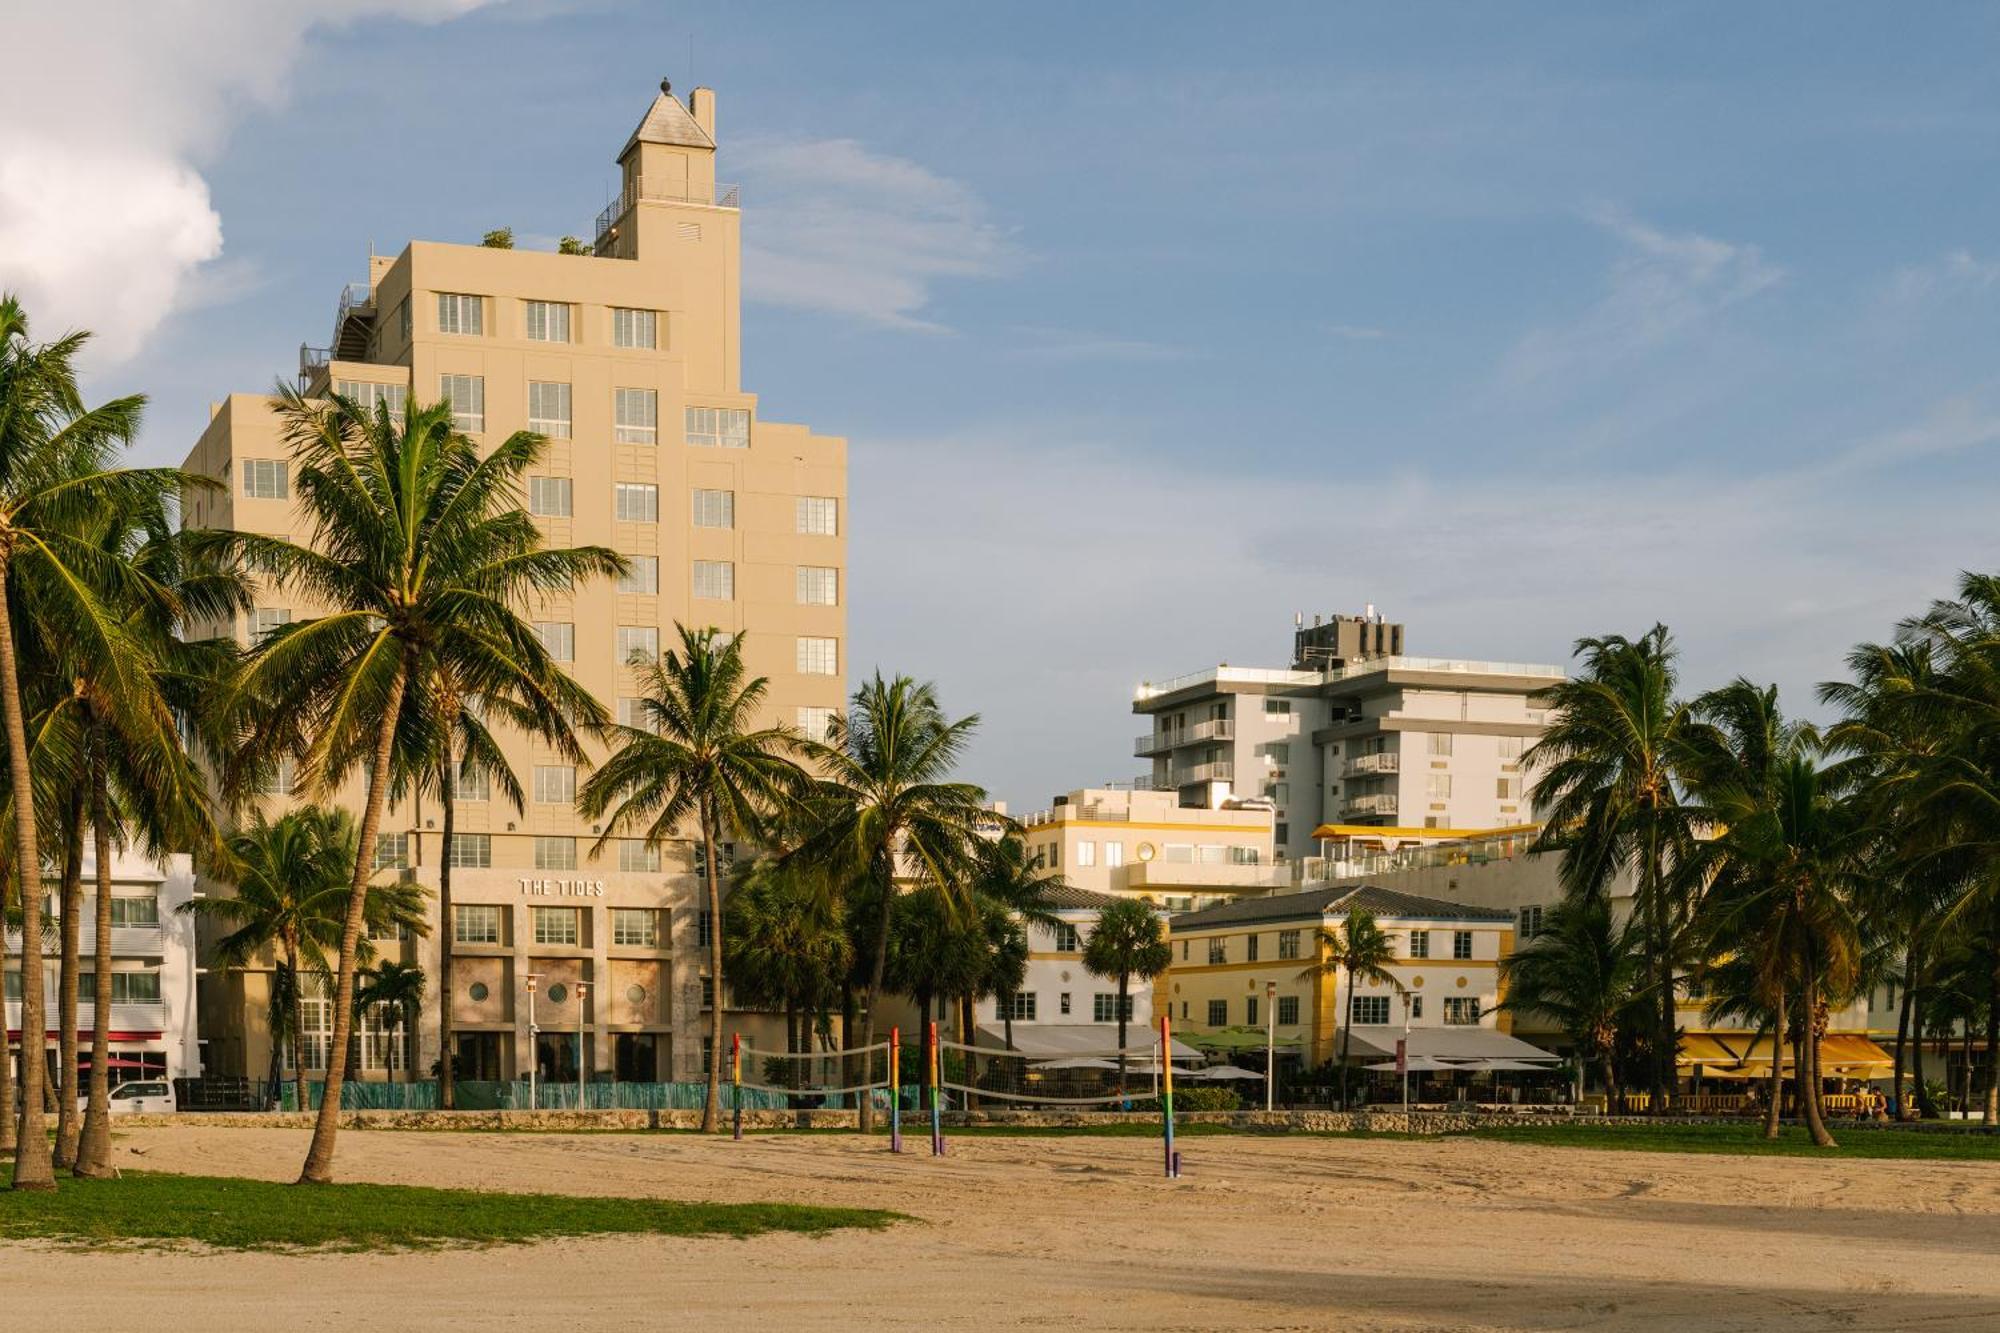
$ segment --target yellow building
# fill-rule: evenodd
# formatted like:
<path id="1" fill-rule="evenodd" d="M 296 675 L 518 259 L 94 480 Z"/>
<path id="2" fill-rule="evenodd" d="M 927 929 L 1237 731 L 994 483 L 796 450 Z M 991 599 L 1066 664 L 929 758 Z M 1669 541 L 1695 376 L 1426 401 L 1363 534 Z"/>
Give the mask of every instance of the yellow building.
<path id="1" fill-rule="evenodd" d="M 1293 885 L 1293 867 L 1274 863 L 1273 814 L 1269 801 L 1250 801 L 1184 805 L 1175 791 L 1093 787 L 1058 795 L 1049 807 L 1024 817 L 1022 838 L 1031 861 L 1060 873 L 1070 885 L 1091 892 L 1146 899 L 1167 910 L 1189 910 L 1245 894 L 1261 894 Z"/>
<path id="2" fill-rule="evenodd" d="M 460 428 L 483 445 L 532 429 L 550 441 L 523 499 L 553 545 L 607 544 L 633 561 L 631 574 L 525 608 L 553 654 L 623 722 L 638 717 L 633 665 L 671 644 L 677 621 L 740 635 L 750 673 L 770 681 L 766 717 L 819 736 L 845 696 L 846 442 L 765 418 L 741 383 L 740 206 L 735 188 L 717 184 L 715 94 L 700 88 L 683 104 L 664 85 L 618 155 L 623 188 L 598 219 L 591 255 L 420 241 L 371 261 L 367 280 L 340 294 L 330 346 L 301 348 L 300 388 L 373 402 L 450 401 Z M 456 797 L 452 991 L 460 1065 L 470 1077 L 517 1078 L 535 1061 L 549 1077 L 574 1076 L 580 1043 L 587 1071 L 638 1080 L 690 1076 L 700 1067 L 706 921 L 697 906 L 692 847 L 650 850 L 633 840 L 591 853 L 599 827 L 579 819 L 572 800 L 583 775 L 558 755 L 518 738 L 507 754 L 530 801 L 522 812 L 481 787 Z M 220 403 L 184 465 L 223 483 L 222 491 L 190 498 L 187 523 L 306 539 L 271 397 L 235 393 Z M 211 978 L 211 1068 L 257 1077 L 269 1066 L 265 973 L 256 969 Z M 382 869 L 434 887 L 442 848 L 437 803 L 412 799 L 389 810 L 376 856 Z M 242 639 L 320 610 L 268 586 L 234 630 Z M 326 1004 L 309 1005 L 308 1055 L 323 1061 Z M 436 980 L 434 941 L 399 946 Z M 426 1074 L 437 1057 L 435 1027 L 419 1035 L 417 1065 Z M 528 978 L 538 978 L 539 1045 L 530 1045 Z"/>
<path id="3" fill-rule="evenodd" d="M 1266 1029 L 1274 1022 L 1278 1045 L 1297 1049 L 1308 1066 L 1323 1064 L 1338 1053 L 1342 1009 L 1351 1010 L 1356 1059 L 1392 1058 L 1396 1041 L 1408 1034 L 1410 1054 L 1469 1061 L 1484 1059 L 1549 1060 L 1548 1054 L 1510 1037 L 1509 1014 L 1494 1011 L 1501 997 L 1498 963 L 1513 948 L 1513 914 L 1368 886 L 1341 886 L 1247 898 L 1176 916 L 1170 922 L 1173 961 L 1155 999 L 1169 1005 L 1175 1032 L 1198 1042 L 1200 1034 L 1226 1028 Z M 1368 911 L 1393 943 L 1392 984 L 1361 980 L 1349 1002 L 1343 996 L 1347 978 L 1318 972 L 1313 965 L 1328 955 L 1321 931 L 1342 927 L 1355 909 Z"/>

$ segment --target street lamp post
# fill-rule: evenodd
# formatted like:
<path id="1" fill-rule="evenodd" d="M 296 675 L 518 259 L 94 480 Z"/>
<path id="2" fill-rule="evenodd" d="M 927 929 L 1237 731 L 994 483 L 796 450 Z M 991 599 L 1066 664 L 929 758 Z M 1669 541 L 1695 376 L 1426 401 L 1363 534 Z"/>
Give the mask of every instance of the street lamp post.
<path id="1" fill-rule="evenodd" d="M 1402 1095 L 1405 1132 L 1409 1132 L 1409 1090 L 1408 1041 L 1410 1034 L 1410 1014 L 1411 1002 L 1409 994 L 1406 990 L 1401 998 L 1404 1017 L 1404 1032 L 1402 1048 L 1399 1052 L 1399 1062 L 1402 1066 Z"/>
<path id="2" fill-rule="evenodd" d="M 528 1000 L 528 1023 L 530 1034 L 530 1057 L 528 1071 L 530 1087 L 530 1109 L 539 1109 L 538 1094 L 538 1045 L 539 1029 L 536 1019 L 535 999 L 537 986 L 541 974 L 531 972 L 526 974 L 525 981 Z"/>
<path id="3" fill-rule="evenodd" d="M 578 1111 L 585 1109 L 585 1005 L 587 994 L 587 984 L 579 981 L 574 986 L 577 1005 L 577 1073 Z"/>
<path id="4" fill-rule="evenodd" d="M 1266 1113 L 1274 1112 L 1275 1087 L 1275 1025 L 1277 982 L 1268 980 L 1265 990 L 1267 1014 Z"/>

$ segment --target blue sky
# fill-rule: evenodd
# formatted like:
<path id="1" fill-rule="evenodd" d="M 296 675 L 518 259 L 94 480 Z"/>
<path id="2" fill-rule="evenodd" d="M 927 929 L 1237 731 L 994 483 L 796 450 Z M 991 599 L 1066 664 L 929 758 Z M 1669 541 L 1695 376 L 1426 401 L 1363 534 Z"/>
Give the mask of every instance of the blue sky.
<path id="1" fill-rule="evenodd" d="M 611 160 L 662 75 L 718 88 L 723 176 L 745 186 L 745 380 L 771 415 L 852 440 L 851 664 L 937 678 L 949 707 L 986 718 L 968 773 L 1017 805 L 1132 771 L 1132 684 L 1217 662 L 1279 662 L 1294 614 L 1378 607 L 1409 624 L 1412 652 L 1555 662 L 1578 635 L 1673 625 L 1694 687 L 1742 673 L 1782 684 L 1800 710 L 1856 639 L 1881 637 L 1967 567 L 1996 567 L 2000 105 L 1990 70 L 2000 10 L 1705 6 L 659 5 L 346 0 L 333 4 L 130 5 L 115 25 L 74 6 L 0 18 L 0 42 L 44 55 L 3 97 L 13 133 L 0 143 L 0 283 L 26 292 L 49 328 L 82 321 L 104 330 L 93 386 L 153 395 L 143 457 L 177 462 L 215 395 L 269 385 L 301 341 L 324 342 L 339 285 L 363 277 L 366 251 L 511 225 L 526 239 L 586 232 L 615 175 Z"/>

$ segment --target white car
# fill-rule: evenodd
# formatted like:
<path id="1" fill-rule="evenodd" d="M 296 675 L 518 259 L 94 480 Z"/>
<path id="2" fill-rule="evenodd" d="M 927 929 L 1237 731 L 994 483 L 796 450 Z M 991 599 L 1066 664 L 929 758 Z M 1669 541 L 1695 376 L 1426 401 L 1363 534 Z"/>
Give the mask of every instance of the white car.
<path id="1" fill-rule="evenodd" d="M 111 1114 L 170 1113 L 177 1111 L 177 1101 L 172 1083 L 164 1080 L 137 1080 L 124 1083 L 110 1090 L 107 1106 Z M 87 1097 L 79 1099 L 79 1107 L 87 1106 Z"/>

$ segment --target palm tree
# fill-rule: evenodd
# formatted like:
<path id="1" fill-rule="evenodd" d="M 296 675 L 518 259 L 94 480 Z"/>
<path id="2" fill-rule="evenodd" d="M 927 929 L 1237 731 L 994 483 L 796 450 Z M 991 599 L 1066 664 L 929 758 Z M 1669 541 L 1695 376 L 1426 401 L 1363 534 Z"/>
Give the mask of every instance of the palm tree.
<path id="1" fill-rule="evenodd" d="M 1544 829 L 1536 849 L 1562 852 L 1561 879 L 1571 897 L 1606 895 L 1616 877 L 1628 873 L 1635 883 L 1635 905 L 1654 972 L 1650 990 L 1657 1009 L 1650 1074 L 1653 1111 L 1662 1112 L 1673 1077 L 1676 1043 L 1675 965 L 1697 896 L 1684 867 L 1691 840 L 1690 820 L 1681 800 L 1688 761 L 1689 706 L 1674 699 L 1676 652 L 1666 627 L 1658 625 L 1636 640 L 1614 635 L 1580 640 L 1575 647 L 1584 669 L 1538 697 L 1553 721 L 1522 761 L 1536 776 L 1533 802 Z"/>
<path id="2" fill-rule="evenodd" d="M 356 846 L 354 823 L 345 811 L 302 805 L 273 820 L 258 811 L 250 824 L 227 837 L 222 866 L 236 892 L 192 899 L 178 910 L 216 921 L 228 930 L 217 942 L 217 958 L 227 966 L 242 966 L 269 949 L 276 950 L 273 1010 L 283 1025 L 274 1031 L 274 1043 L 291 1047 L 298 1109 L 309 1109 L 302 1013 L 306 977 L 329 978 L 341 946 Z M 420 892 L 408 884 L 370 884 L 362 913 L 371 931 L 399 926 L 420 931 L 426 929 Z M 341 1064 L 344 1041 L 329 1045 L 328 1083 Z M 372 957 L 374 947 L 364 934 L 355 947 L 363 960 Z M 338 1098 L 337 1086 L 326 1095 Z"/>
<path id="3" fill-rule="evenodd" d="M 1298 972 L 1301 979 L 1328 978 L 1338 980 L 1344 973 L 1345 1019 L 1341 1024 L 1341 1046 L 1338 1059 L 1342 1068 L 1342 1110 L 1348 1109 L 1350 1056 L 1356 987 L 1359 980 L 1391 987 L 1401 994 L 1403 987 L 1388 966 L 1395 958 L 1393 939 L 1382 929 L 1370 911 L 1357 905 L 1348 908 L 1344 927 L 1322 928 L 1317 931 L 1315 962 Z"/>
<path id="4" fill-rule="evenodd" d="M 1606 1091 L 1607 1107 L 1616 1107 L 1620 1094 L 1614 1057 L 1621 1025 L 1644 997 L 1647 967 L 1635 922 L 1616 923 L 1612 905 L 1601 896 L 1566 899 L 1548 910 L 1541 931 L 1522 948 L 1500 961 L 1504 997 L 1498 1008 L 1550 1021 L 1569 1038 L 1578 1054 L 1580 1070 L 1596 1062 Z"/>
<path id="5" fill-rule="evenodd" d="M 642 725 L 605 728 L 617 747 L 578 792 L 578 809 L 588 818 L 609 816 L 596 846 L 601 850 L 612 837 L 639 834 L 651 848 L 680 836 L 691 822 L 699 832 L 709 922 L 709 966 L 713 992 L 702 1131 L 713 1132 L 718 1126 L 723 1027 L 725 960 L 719 846 L 725 836 L 751 837 L 792 810 L 808 779 L 797 759 L 805 743 L 786 726 L 756 726 L 769 688 L 765 677 L 748 678 L 739 637 L 678 625 L 679 647 L 640 667 Z"/>
<path id="6" fill-rule="evenodd" d="M 1159 976 L 1171 964 L 1171 950 L 1158 915 L 1150 904 L 1132 898 L 1102 909 L 1085 943 L 1080 961 L 1091 975 L 1117 980 L 1116 1007 L 1119 1093 L 1125 1091 L 1127 1028 L 1131 1012 L 1130 981 L 1134 974 L 1149 979 Z M 1162 1048 L 1158 1059 L 1163 1065 L 1171 1060 L 1171 1052 Z"/>
<path id="7" fill-rule="evenodd" d="M 822 864 L 847 893 L 850 908 L 867 926 L 867 1009 L 863 1019 L 863 1048 L 874 1046 L 892 925 L 901 889 L 932 889 L 960 910 L 968 910 L 980 845 L 988 831 L 1009 829 L 1012 823 L 984 808 L 985 789 L 950 779 L 979 720 L 976 714 L 953 721 L 945 716 L 933 685 L 901 676 L 886 681 L 879 672 L 852 697 L 850 713 L 834 719 L 827 743 L 811 745 L 808 751 L 825 776 L 813 798 L 822 823 L 791 855 Z M 862 1099 L 861 1128 L 873 1129 L 873 1101 Z"/>
<path id="8" fill-rule="evenodd" d="M 787 1052 L 809 1053 L 813 1034 L 834 1001 L 840 982 L 852 965 L 852 943 L 829 897 L 792 869 L 764 857 L 753 867 L 727 904 L 723 930 L 725 963 L 734 993 L 746 1003 L 779 1005 L 786 1012 Z"/>
<path id="9" fill-rule="evenodd" d="M 426 977 L 421 967 L 383 959 L 371 969 L 358 974 L 355 1001 L 358 1021 L 364 1021 L 371 1014 L 388 1017 L 405 1035 L 404 1065 L 406 1082 L 413 1078 L 407 1045 L 414 1034 L 426 991 Z"/>
<path id="10" fill-rule="evenodd" d="M 1013 1050 L 1011 997 L 1025 985 L 1029 952 L 1027 926 L 1036 924 L 1053 930 L 1060 919 L 1049 906 L 1051 894 L 1070 887 L 1059 871 L 1047 870 L 1028 856 L 1025 844 L 1017 837 L 1001 837 L 982 845 L 973 887 L 988 941 L 988 966 L 978 994 L 968 997 L 969 1003 L 991 994 L 1011 1001 L 1000 1006 L 1005 1048 Z"/>
<path id="11" fill-rule="evenodd" d="M 53 1165 L 44 1120 L 47 1015 L 42 987 L 42 863 L 22 687 L 20 647 L 34 627 L 14 624 L 18 590 L 30 590 L 45 613 L 41 632 L 54 628 L 100 665 L 99 686 L 121 711 L 135 710 L 149 687 L 143 654 L 134 651 L 120 606 L 141 597 L 129 564 L 75 539 L 90 514 L 176 489 L 178 473 L 116 468 L 119 450 L 136 428 L 143 400 L 131 396 L 86 409 L 78 390 L 74 362 L 87 335 L 72 334 L 46 344 L 30 344 L 28 319 L 16 299 L 0 297 L 0 720 L 4 725 L 15 832 L 13 852 L 23 933 L 23 985 L 21 1095 L 13 1186 L 24 1191 L 54 1189 Z"/>
<path id="12" fill-rule="evenodd" d="M 334 971 L 333 1049 L 344 1051 L 352 1025 L 354 981 L 380 823 L 392 788 L 445 753 L 449 729 L 439 697 L 448 680 L 474 683 L 480 695 L 519 695 L 553 716 L 564 706 L 539 689 L 552 670 L 547 650 L 511 598 L 568 594 L 580 580 L 619 573 L 626 563 L 608 548 L 546 549 L 522 505 L 522 480 L 544 454 L 546 441 L 533 433 L 517 432 L 484 456 L 454 426 L 449 404 L 411 405 L 400 421 L 382 403 L 371 416 L 350 399 L 312 400 L 281 386 L 280 428 L 297 464 L 298 507 L 312 525 L 312 549 L 271 541 L 259 553 L 280 583 L 328 612 L 275 629 L 249 656 L 236 700 L 255 743 L 245 745 L 246 765 L 293 755 L 304 791 L 322 799 L 359 771 L 365 778 L 359 833 Z M 335 1060 L 299 1181 L 331 1181 L 343 1070 Z"/>

